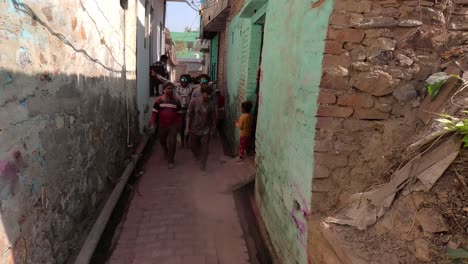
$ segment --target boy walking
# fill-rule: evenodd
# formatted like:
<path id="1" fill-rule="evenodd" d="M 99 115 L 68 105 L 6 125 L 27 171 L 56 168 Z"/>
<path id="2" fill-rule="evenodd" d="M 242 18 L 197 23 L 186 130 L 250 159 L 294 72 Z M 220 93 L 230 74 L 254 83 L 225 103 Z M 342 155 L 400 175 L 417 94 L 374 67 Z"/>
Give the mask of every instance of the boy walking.
<path id="1" fill-rule="evenodd" d="M 151 120 L 151 124 L 153 128 L 155 127 L 157 118 L 159 121 L 159 131 L 160 143 L 164 151 L 164 154 L 168 161 L 168 166 L 171 170 L 174 166 L 174 162 L 176 149 L 177 133 L 180 127 L 180 118 L 181 104 L 178 98 L 174 96 L 174 84 L 170 82 L 163 85 L 164 90 L 164 94 L 156 99 L 153 107 Z"/>
<path id="2" fill-rule="evenodd" d="M 212 92 L 210 87 L 204 83 L 201 87 L 201 97 L 191 100 L 187 114 L 186 127 L 185 133 L 190 136 L 190 144 L 192 151 L 196 158 L 201 160 L 200 167 L 202 171 L 206 170 L 206 166 L 209 148 L 210 137 L 210 133 L 214 133 L 216 128 L 216 122 L 215 105 L 210 96 Z"/>
<path id="3" fill-rule="evenodd" d="M 236 127 L 239 128 L 240 132 L 239 149 L 239 156 L 238 161 L 242 161 L 246 158 L 246 154 L 249 140 L 252 129 L 253 118 L 250 112 L 252 108 L 253 107 L 251 101 L 247 101 L 242 103 L 241 107 L 243 108 L 241 110 L 242 114 L 238 121 L 237 119 L 235 122 Z"/>
<path id="4" fill-rule="evenodd" d="M 181 112 L 181 128 L 180 132 L 181 142 L 181 147 L 183 148 L 187 145 L 188 145 L 185 135 L 186 121 L 186 113 L 190 102 L 193 89 L 193 86 L 189 83 L 190 75 L 186 74 L 182 74 L 180 78 L 180 83 L 177 85 L 176 90 L 177 97 L 180 99 L 182 109 Z"/>

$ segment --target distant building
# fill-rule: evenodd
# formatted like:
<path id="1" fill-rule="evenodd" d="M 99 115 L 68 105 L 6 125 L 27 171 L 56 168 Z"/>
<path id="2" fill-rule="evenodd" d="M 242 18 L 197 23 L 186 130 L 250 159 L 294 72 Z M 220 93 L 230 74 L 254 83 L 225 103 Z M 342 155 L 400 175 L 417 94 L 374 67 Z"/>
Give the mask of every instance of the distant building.
<path id="1" fill-rule="evenodd" d="M 175 54 L 177 59 L 177 63 L 175 77 L 177 79 L 183 74 L 187 73 L 193 76 L 196 76 L 203 73 L 206 73 L 206 69 L 205 65 L 204 54 L 200 50 L 199 39 L 199 32 L 171 32 L 172 41 L 174 42 L 175 46 Z"/>

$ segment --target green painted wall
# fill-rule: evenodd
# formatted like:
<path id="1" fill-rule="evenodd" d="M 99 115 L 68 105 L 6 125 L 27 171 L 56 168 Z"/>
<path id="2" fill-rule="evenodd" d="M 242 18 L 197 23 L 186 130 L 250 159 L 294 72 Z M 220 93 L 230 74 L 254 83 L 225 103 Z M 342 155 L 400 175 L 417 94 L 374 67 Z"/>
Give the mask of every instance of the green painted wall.
<path id="1" fill-rule="evenodd" d="M 233 124 L 233 120 L 237 119 L 240 115 L 240 106 L 243 101 L 249 100 L 254 104 L 256 100 L 256 75 L 260 59 L 261 41 L 262 26 L 253 22 L 251 18 L 242 18 L 238 15 L 233 19 L 229 25 L 228 37 L 227 68 L 227 94 L 228 98 L 227 111 L 227 136 L 233 150 L 236 150 L 239 135 Z"/>
<path id="2" fill-rule="evenodd" d="M 257 132 L 257 165 L 256 194 L 257 202 L 275 248 L 283 263 L 308 263 L 307 242 L 307 224 L 306 215 L 310 213 L 311 191 L 313 172 L 313 157 L 317 102 L 322 69 L 322 62 L 329 17 L 332 11 L 333 1 L 324 1 L 320 7 L 313 7 L 310 0 L 275 0 L 268 3 L 265 28 L 262 69 L 263 75 L 260 90 L 259 114 Z"/>
<path id="3" fill-rule="evenodd" d="M 211 45 L 210 54 L 211 58 L 210 60 L 211 64 L 210 69 L 210 76 L 212 80 L 217 80 L 217 69 L 218 61 L 219 41 L 219 34 L 216 34 L 214 38 L 211 41 Z"/>

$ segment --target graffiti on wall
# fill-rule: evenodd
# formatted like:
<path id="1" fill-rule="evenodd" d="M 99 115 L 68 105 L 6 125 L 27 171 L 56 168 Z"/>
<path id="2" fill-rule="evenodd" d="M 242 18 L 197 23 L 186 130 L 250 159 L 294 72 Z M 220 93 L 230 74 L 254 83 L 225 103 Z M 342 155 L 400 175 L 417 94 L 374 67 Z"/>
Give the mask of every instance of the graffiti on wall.
<path id="1" fill-rule="evenodd" d="M 0 200 L 6 200 L 12 195 L 14 195 L 14 190 L 19 179 L 21 169 L 28 167 L 22 156 L 21 151 L 15 151 L 10 159 L 4 160 L 0 160 Z"/>
<path id="2" fill-rule="evenodd" d="M 308 254 L 307 239 L 307 219 L 310 214 L 310 212 L 307 201 L 304 196 L 301 192 L 296 182 L 291 185 L 295 191 L 295 195 L 300 199 L 294 199 L 294 203 L 291 212 L 291 216 L 298 231 L 298 239 L 300 244 L 307 254 L 308 263 L 311 263 L 310 255 Z"/>

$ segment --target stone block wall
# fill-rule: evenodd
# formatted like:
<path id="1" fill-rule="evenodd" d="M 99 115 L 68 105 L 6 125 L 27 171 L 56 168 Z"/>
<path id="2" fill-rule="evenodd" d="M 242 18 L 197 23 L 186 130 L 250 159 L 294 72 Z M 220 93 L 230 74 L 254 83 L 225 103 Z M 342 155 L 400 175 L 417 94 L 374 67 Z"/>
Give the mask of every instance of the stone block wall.
<path id="1" fill-rule="evenodd" d="M 0 263 L 67 263 L 79 249 L 96 216 L 123 170 L 137 131 L 137 114 L 135 100 L 135 52 L 136 34 L 135 2 L 130 0 L 126 17 L 118 1 L 81 1 L 69 0 L 23 1 L 8 0 L 0 2 L 0 211 L 1 218 L 0 231 Z"/>
<path id="2" fill-rule="evenodd" d="M 416 118 L 420 103 L 426 97 L 425 80 L 433 73 L 444 70 L 460 74 L 461 69 L 467 70 L 467 58 L 461 59 L 457 65 L 449 60 L 441 60 L 441 54 L 454 47 L 466 45 L 468 38 L 466 25 L 468 1 L 401 1 L 335 0 L 333 12 L 330 17 L 323 62 L 323 69 L 318 100 L 315 153 L 315 164 L 312 201 L 313 212 L 321 212 L 333 209 L 348 194 L 363 190 L 373 184 L 381 182 L 387 176 L 384 172 L 398 153 L 398 149 L 413 135 L 420 121 Z"/>

